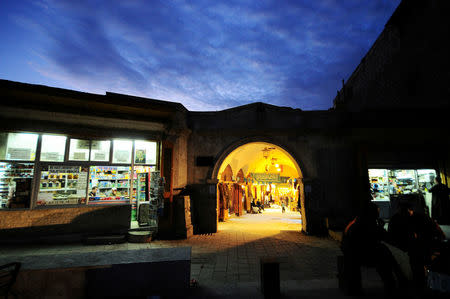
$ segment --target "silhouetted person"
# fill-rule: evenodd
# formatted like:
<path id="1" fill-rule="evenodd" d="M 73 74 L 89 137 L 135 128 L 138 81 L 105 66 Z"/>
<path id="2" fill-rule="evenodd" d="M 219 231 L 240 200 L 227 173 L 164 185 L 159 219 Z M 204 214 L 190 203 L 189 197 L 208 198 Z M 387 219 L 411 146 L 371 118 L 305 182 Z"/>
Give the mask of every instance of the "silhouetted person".
<path id="1" fill-rule="evenodd" d="M 251 203 L 251 207 L 252 213 L 261 213 L 260 203 L 259 205 L 253 201 Z"/>
<path id="2" fill-rule="evenodd" d="M 264 208 L 264 207 L 258 199 L 256 206 L 257 204 L 257 208 L 258 207 L 260 212 L 265 209 Z"/>
<path id="3" fill-rule="evenodd" d="M 436 185 L 431 188 L 430 191 L 432 194 L 432 218 L 436 220 L 439 224 L 446 224 L 450 223 L 449 214 L 448 208 L 450 208 L 449 195 L 449 189 L 446 185 L 442 184 L 440 177 L 435 177 Z"/>
<path id="4" fill-rule="evenodd" d="M 380 223 L 378 217 L 378 208 L 373 202 L 366 202 L 363 206 L 358 216 L 348 224 L 344 232 L 342 247 L 344 254 L 344 275 L 349 281 L 349 294 L 357 294 L 362 292 L 361 287 L 361 265 L 374 266 L 379 274 L 384 284 L 386 293 L 392 293 L 396 287 L 394 273 L 401 282 L 405 281 L 399 267 L 390 251 L 381 241 L 387 237 L 387 233 L 383 227 L 383 223 Z"/>
<path id="5" fill-rule="evenodd" d="M 446 237 L 436 222 L 428 216 L 423 209 L 414 210 L 413 206 L 407 202 L 400 203 L 400 211 L 391 218 L 388 229 L 390 237 L 390 243 L 404 251 L 408 252 L 409 260 L 413 276 L 414 286 L 419 289 L 423 289 L 426 285 L 425 274 L 425 266 L 431 264 L 431 257 L 434 249 L 440 247 L 439 243 Z"/>
<path id="6" fill-rule="evenodd" d="M 407 251 L 411 244 L 411 241 L 414 237 L 414 231 L 412 223 L 412 204 L 408 202 L 401 201 L 399 204 L 399 208 L 397 213 L 392 216 L 389 222 L 388 230 L 389 236 L 389 243 L 402 250 Z"/>

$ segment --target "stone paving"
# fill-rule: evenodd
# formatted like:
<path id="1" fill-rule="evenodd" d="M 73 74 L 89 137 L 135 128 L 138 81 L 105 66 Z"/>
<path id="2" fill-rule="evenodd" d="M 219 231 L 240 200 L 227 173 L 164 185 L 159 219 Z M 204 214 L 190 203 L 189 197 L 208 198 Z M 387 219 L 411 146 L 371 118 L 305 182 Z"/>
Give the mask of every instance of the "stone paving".
<path id="1" fill-rule="evenodd" d="M 0 247 L 0 261 L 26 260 L 25 256 L 51 255 L 90 252 L 109 252 L 119 250 L 134 250 L 150 248 L 168 248 L 188 246 L 192 248 L 191 263 L 191 278 L 198 280 L 198 287 L 187 291 L 182 297 L 242 297 L 261 298 L 259 261 L 261 257 L 277 257 L 280 262 L 281 294 L 283 298 L 311 297 L 320 298 L 348 298 L 339 291 L 337 280 L 336 257 L 341 254 L 337 241 L 327 238 L 308 236 L 301 232 L 301 218 L 299 213 L 291 212 L 281 213 L 281 209 L 267 209 L 261 214 L 247 214 L 243 216 L 231 218 L 227 221 L 219 223 L 218 232 L 210 235 L 195 235 L 186 240 L 159 240 L 143 244 L 130 243 L 107 245 L 62 244 L 58 245 L 12 245 Z M 365 297 L 379 298 L 382 294 L 382 284 L 374 269 L 363 269 L 362 274 Z M 449 234 L 450 228 L 446 226 L 444 230 Z"/>
<path id="2" fill-rule="evenodd" d="M 85 245 L 77 244 L 57 245 L 7 246 L 0 248 L 0 255 L 4 258 L 31 255 L 87 252 L 92 251 L 131 250 L 147 248 L 158 248 L 182 246 L 192 246 L 191 278 L 197 280 L 200 287 L 208 289 L 208 296 L 239 294 L 245 296 L 246 292 L 251 296 L 255 297 L 261 296 L 259 279 L 260 275 L 260 265 L 259 261 L 261 257 L 277 257 L 280 262 L 281 289 L 294 291 L 299 290 L 303 291 L 317 289 L 332 289 L 335 293 L 337 289 L 336 268 L 336 257 L 340 254 L 339 243 L 329 238 L 323 238 L 305 235 L 301 231 L 301 217 L 299 213 L 291 212 L 281 213 L 281 209 L 267 209 L 261 214 L 247 214 L 243 216 L 231 218 L 225 222 L 219 224 L 218 233 L 207 235 L 196 235 L 186 240 L 158 240 L 144 244 L 135 244 L 131 243 L 108 245 Z"/>
<path id="3" fill-rule="evenodd" d="M 201 286 L 219 284 L 228 288 L 236 287 L 239 283 L 249 283 L 257 287 L 259 280 L 259 258 L 267 256 L 277 256 L 280 261 L 281 281 L 298 280 L 335 279 L 336 271 L 336 256 L 339 252 L 337 243 L 330 239 L 307 236 L 301 233 L 301 218 L 299 213 L 290 212 L 282 213 L 280 209 L 267 209 L 261 214 L 248 214 L 241 217 L 230 218 L 227 222 L 219 223 L 219 228 L 217 234 L 203 235 L 196 235 L 186 240 L 163 241 L 159 240 L 146 244 L 135 244 L 131 243 L 108 245 L 93 245 L 87 246 L 79 244 L 53 245 L 37 245 L 5 246 L 0 249 L 0 255 L 5 259 L 20 256 L 77 253 L 96 251 L 131 250 L 147 248 L 158 248 L 182 246 L 192 246 L 191 278 L 196 279 Z"/>

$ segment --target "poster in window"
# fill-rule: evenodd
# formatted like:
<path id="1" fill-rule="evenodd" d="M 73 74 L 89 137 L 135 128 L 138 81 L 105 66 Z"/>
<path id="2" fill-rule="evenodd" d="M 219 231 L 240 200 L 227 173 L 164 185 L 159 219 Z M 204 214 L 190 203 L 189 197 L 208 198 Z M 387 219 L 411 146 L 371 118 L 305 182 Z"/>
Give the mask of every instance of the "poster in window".
<path id="1" fill-rule="evenodd" d="M 9 160 L 30 160 L 31 152 L 31 150 L 30 149 L 18 148 L 8 148 L 8 156 L 7 156 Z"/>
<path id="2" fill-rule="evenodd" d="M 146 161 L 146 150 L 144 149 L 137 149 L 135 153 L 135 163 L 145 163 Z"/>
<path id="3" fill-rule="evenodd" d="M 91 143 L 91 149 L 94 150 L 100 150 L 101 148 L 101 141 L 99 141 L 93 140 Z"/>
<path id="4" fill-rule="evenodd" d="M 77 140 L 77 144 L 76 148 L 79 149 L 85 150 L 89 150 L 90 145 L 90 141 L 88 140 L 79 140 L 81 139 Z"/>
<path id="5" fill-rule="evenodd" d="M 126 150 L 119 150 L 115 151 L 115 162 L 122 163 L 129 163 L 130 157 L 130 152 Z"/>

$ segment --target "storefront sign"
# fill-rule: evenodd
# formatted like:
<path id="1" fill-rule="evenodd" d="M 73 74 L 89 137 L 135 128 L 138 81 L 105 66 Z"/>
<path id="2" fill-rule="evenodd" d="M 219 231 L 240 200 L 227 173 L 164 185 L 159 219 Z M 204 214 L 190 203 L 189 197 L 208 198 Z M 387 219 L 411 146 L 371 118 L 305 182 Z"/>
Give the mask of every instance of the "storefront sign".
<path id="1" fill-rule="evenodd" d="M 80 168 L 79 166 L 75 166 L 53 165 L 49 165 L 48 171 L 52 173 L 78 173 L 80 172 Z"/>
<path id="2" fill-rule="evenodd" d="M 281 182 L 280 175 L 281 174 L 275 173 L 252 173 L 251 175 L 255 181 L 262 182 L 270 182 L 274 183 Z"/>

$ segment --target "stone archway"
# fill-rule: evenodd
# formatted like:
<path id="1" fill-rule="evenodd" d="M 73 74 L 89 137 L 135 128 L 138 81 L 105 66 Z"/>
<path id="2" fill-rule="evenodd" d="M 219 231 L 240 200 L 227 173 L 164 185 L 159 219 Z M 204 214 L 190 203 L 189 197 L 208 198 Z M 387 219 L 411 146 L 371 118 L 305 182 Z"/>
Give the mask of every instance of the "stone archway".
<path id="1" fill-rule="evenodd" d="M 221 174 L 221 179 L 224 181 L 232 181 L 233 177 L 233 173 L 232 169 L 230 165 L 227 165 L 225 169 Z"/>
<path id="2" fill-rule="evenodd" d="M 235 171 L 239 170 L 235 178 L 235 183 L 241 183 L 245 179 L 246 188 L 249 184 L 259 183 L 260 188 L 262 183 L 266 184 L 268 189 L 272 190 L 272 186 L 276 185 L 276 190 L 282 190 L 280 186 L 284 184 L 289 193 L 289 201 L 292 205 L 291 208 L 299 202 L 304 204 L 303 173 L 297 161 L 290 152 L 283 147 L 276 143 L 271 142 L 254 140 L 255 141 L 239 142 L 225 149 L 218 158 L 213 170 L 211 179 L 220 181 L 224 175 L 230 168 Z M 302 218 L 306 213 L 305 209 L 302 208 Z M 250 190 L 253 190 L 254 185 L 250 185 Z M 279 194 L 277 194 L 277 200 L 279 200 Z"/>

